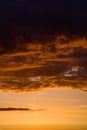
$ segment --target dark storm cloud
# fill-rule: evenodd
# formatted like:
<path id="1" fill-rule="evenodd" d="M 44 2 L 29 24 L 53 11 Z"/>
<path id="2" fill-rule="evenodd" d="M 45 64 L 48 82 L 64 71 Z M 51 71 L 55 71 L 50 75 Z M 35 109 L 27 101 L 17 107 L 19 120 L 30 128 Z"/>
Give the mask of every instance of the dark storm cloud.
<path id="1" fill-rule="evenodd" d="M 49 1 L 43 0 L 12 0 L 1 0 L 0 3 L 0 89 L 10 91 L 10 90 L 17 91 L 30 91 L 34 90 L 34 91 L 42 89 L 48 87 L 68 87 L 76 89 L 87 90 L 87 81 L 86 83 L 87 75 L 87 1 L 68 1 L 60 0 L 62 1 L 54 0 L 47 0 Z M 83 68 L 81 72 L 78 69 L 78 74 L 70 71 L 71 67 L 78 68 Z"/>
<path id="2" fill-rule="evenodd" d="M 50 88 L 53 87 L 59 87 L 57 88 L 64 87 L 69 87 L 75 89 L 83 90 L 86 91 L 87 89 L 87 42 L 86 38 L 78 39 L 71 40 L 69 37 L 63 35 L 61 36 L 57 36 L 55 41 L 51 42 L 51 45 L 49 41 L 45 44 L 40 43 L 42 42 L 36 42 L 28 43 L 22 47 L 27 51 L 22 50 L 9 53 L 5 53 L 0 56 L 0 89 L 6 91 L 35 91 L 44 89 L 48 87 Z"/>

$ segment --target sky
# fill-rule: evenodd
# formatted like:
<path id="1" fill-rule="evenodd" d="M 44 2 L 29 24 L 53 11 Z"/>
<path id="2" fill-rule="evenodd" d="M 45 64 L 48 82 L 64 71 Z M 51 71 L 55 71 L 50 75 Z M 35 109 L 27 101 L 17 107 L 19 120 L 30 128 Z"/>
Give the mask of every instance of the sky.
<path id="1" fill-rule="evenodd" d="M 83 0 L 84 1 L 52 0 L 8 0 L 1 0 L 0 3 L 0 124 L 17 124 L 15 123 L 23 124 L 46 124 L 69 123 L 86 124 L 87 118 L 87 2 Z"/>
<path id="2" fill-rule="evenodd" d="M 57 125 L 65 124 L 82 125 L 86 125 L 87 121 L 87 96 L 86 92 L 84 92 L 77 90 L 66 89 L 62 88 L 58 89 L 57 88 L 54 88 L 50 89 L 46 89 L 42 91 L 32 92 L 22 93 L 24 92 L 18 93 L 9 92 L 11 93 L 5 93 L 1 92 L 0 94 L 0 98 L 2 99 L 0 103 L 0 107 L 4 106 L 3 107 L 1 111 L 0 109 L 0 124 L 5 124 L 3 125 L 10 124 L 42 124 Z M 13 110 L 6 107 L 11 106 L 13 109 Z M 23 110 L 24 107 L 28 109 L 30 110 Z M 21 109 L 17 109 L 19 108 L 23 108 Z M 16 111 L 15 108 L 16 108 L 17 108 Z M 6 108 L 5 110 L 3 109 Z"/>

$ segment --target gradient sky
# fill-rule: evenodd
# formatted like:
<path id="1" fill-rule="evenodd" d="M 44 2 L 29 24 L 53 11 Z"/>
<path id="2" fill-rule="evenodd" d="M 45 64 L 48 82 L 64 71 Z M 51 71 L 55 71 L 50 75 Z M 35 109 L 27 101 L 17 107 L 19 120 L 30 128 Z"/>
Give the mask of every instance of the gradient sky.
<path id="1" fill-rule="evenodd" d="M 53 0 L 7 0 L 1 0 L 0 3 L 0 124 L 13 124 L 17 123 L 22 124 L 49 124 L 66 123 L 87 124 L 87 2 L 83 1 Z M 27 107 L 28 111 L 26 110 L 24 111 Z"/>
<path id="2" fill-rule="evenodd" d="M 17 112 L 15 111 L 0 111 L 0 124 L 86 124 L 87 118 L 87 96 L 86 92 L 78 91 L 79 90 L 64 89 L 63 88 L 59 89 L 55 88 L 56 89 L 47 89 L 42 91 L 22 93 L 15 93 L 9 92 L 11 93 L 5 93 L 1 92 L 0 94 L 0 98 L 2 99 L 0 103 L 0 107 L 2 107 L 2 105 L 5 109 L 8 106 L 10 106 L 14 108 L 24 108 L 22 107 L 30 108 L 30 110 L 29 111 L 25 111 L 19 110 Z"/>

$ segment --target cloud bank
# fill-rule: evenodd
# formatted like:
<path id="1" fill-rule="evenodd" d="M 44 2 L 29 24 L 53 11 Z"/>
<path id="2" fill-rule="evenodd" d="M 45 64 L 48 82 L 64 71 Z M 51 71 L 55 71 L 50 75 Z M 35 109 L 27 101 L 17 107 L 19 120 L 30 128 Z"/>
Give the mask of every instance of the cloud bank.
<path id="1" fill-rule="evenodd" d="M 0 90 L 9 91 L 13 90 L 14 91 L 34 91 L 43 89 L 47 87 L 68 87 L 87 91 L 87 34 L 87 2 L 75 1 L 69 2 L 61 1 L 53 0 L 55 1 L 47 0 L 31 0 L 27 0 L 23 1 L 18 0 L 14 1 L 1 0 L 0 3 Z M 73 69 L 79 68 L 77 72 L 71 70 Z"/>
<path id="2" fill-rule="evenodd" d="M 50 42 L 47 42 L 44 44 L 40 42 L 35 42 L 24 44 L 20 50 L 19 51 L 19 47 L 16 48 L 16 51 L 8 52 L 1 54 L 0 59 L 0 90 L 9 91 L 35 91 L 44 89 L 48 87 L 59 87 L 57 88 L 64 87 L 68 87 L 85 91 L 87 91 L 87 42 L 86 38 L 73 39 L 73 40 L 68 37 L 65 35 L 60 35 L 62 36 L 57 36 L 55 40 Z"/>

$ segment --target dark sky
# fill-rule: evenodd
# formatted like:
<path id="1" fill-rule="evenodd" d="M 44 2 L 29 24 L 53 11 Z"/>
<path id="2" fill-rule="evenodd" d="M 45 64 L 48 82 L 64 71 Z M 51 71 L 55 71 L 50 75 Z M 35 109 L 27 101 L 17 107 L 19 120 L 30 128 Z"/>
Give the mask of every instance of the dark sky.
<path id="1" fill-rule="evenodd" d="M 68 19 L 73 18 L 77 19 L 75 17 L 79 18 L 80 19 L 81 17 L 86 18 L 87 14 L 86 12 L 87 10 L 87 2 L 85 1 L 80 1 L 76 0 L 78 1 L 72 0 L 74 1 L 64 0 L 12 0 L 14 1 L 8 0 L 10 1 L 6 0 L 1 0 L 0 3 L 0 14 L 5 16 L 5 14 L 11 15 L 11 16 L 15 15 L 20 14 L 23 16 L 24 16 L 24 14 L 29 16 L 29 14 L 36 16 L 34 15 L 40 15 L 44 17 L 47 15 L 51 16 L 51 17 L 53 16 L 57 18 L 59 17 L 62 18 L 66 17 L 64 18 Z M 27 18 L 29 18 L 28 16 Z"/>
<path id="2" fill-rule="evenodd" d="M 38 41 L 39 39 L 39 41 L 43 39 L 46 41 L 48 40 L 47 37 L 48 34 L 50 36 L 49 40 L 55 37 L 56 35 L 61 34 L 66 34 L 72 36 L 72 35 L 76 35 L 83 36 L 87 34 L 87 2 L 85 1 L 80 1 L 58 0 L 8 0 L 1 0 L 0 3 L 0 45 L 10 49 L 10 50 L 15 47 L 16 41 L 16 39 L 20 39 L 21 36 L 29 42 L 37 40 Z"/>
<path id="3" fill-rule="evenodd" d="M 2 8 L 11 7 L 9 8 L 14 8 L 14 11 L 16 7 L 18 10 L 25 8 L 29 11 L 31 10 L 35 12 L 36 11 L 42 11 L 40 10 L 44 11 L 48 11 L 47 10 L 51 11 L 55 11 L 55 9 L 58 13 L 59 10 L 65 10 L 65 11 L 69 9 L 72 10 L 72 11 L 77 9 L 78 10 L 79 8 L 79 12 L 83 7 L 83 9 L 85 8 L 86 10 L 86 6 L 87 2 L 85 1 L 80 1 L 76 0 L 78 1 L 72 0 L 74 1 L 64 0 L 46 0 L 48 1 L 44 0 L 12 0 L 14 1 L 8 0 L 10 1 L 6 0 L 1 0 L 0 3 L 0 4 Z M 3 7 L 2 6 L 3 4 Z"/>

